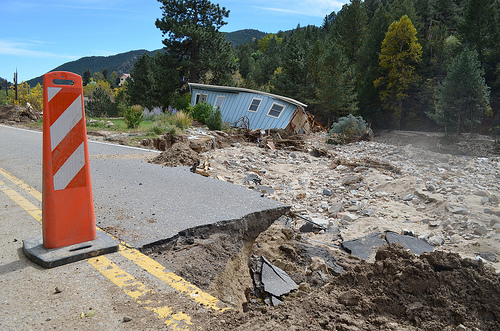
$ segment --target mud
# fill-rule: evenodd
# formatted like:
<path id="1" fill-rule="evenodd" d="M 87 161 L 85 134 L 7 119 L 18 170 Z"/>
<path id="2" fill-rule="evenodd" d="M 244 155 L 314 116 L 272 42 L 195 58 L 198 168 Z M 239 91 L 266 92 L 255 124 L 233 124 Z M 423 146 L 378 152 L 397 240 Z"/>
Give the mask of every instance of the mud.
<path id="1" fill-rule="evenodd" d="M 299 290 L 294 299 L 275 307 L 261 307 L 244 313 L 233 310 L 219 315 L 211 315 L 209 319 L 204 320 L 203 330 L 380 330 L 498 330 L 500 326 L 500 285 L 498 275 L 478 261 L 462 259 L 456 253 L 436 252 L 423 254 L 419 257 L 404 250 L 401 245 L 396 244 L 379 248 L 374 263 L 361 262 L 351 270 L 333 279 L 330 283 L 315 291 L 308 293 Z"/>

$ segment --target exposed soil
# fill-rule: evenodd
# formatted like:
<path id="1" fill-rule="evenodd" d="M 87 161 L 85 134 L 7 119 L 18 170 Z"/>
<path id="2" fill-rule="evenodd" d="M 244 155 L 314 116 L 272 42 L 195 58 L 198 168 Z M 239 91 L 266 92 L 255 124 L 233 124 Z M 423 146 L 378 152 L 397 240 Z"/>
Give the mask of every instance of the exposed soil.
<path id="1" fill-rule="evenodd" d="M 411 330 L 498 330 L 500 326 L 500 285 L 498 275 L 478 261 L 460 259 L 459 254 L 439 252 L 426 253 L 418 257 L 404 250 L 401 245 L 395 244 L 390 246 L 383 246 L 378 252 L 374 263 L 361 262 L 354 269 L 336 277 L 326 285 L 309 293 L 299 291 L 295 298 L 274 307 L 262 307 L 245 313 L 234 310 L 203 320 L 203 330 Z"/>
<path id="2" fill-rule="evenodd" d="M 197 153 L 192 150 L 189 146 L 181 142 L 177 142 L 170 147 L 167 151 L 163 152 L 159 155 L 151 160 L 152 163 L 160 164 L 166 166 L 170 167 L 183 166 L 192 166 L 199 163 L 199 158 Z"/>
<path id="3" fill-rule="evenodd" d="M 0 107 L 0 123 L 11 124 L 16 124 L 36 121 L 42 118 L 42 114 L 30 107 L 24 107 L 16 105 L 5 105 Z"/>

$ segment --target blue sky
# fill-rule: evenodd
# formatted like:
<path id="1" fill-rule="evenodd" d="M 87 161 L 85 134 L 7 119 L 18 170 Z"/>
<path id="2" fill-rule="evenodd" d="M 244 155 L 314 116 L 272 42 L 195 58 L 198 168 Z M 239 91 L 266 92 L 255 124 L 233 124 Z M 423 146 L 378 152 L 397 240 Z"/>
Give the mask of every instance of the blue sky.
<path id="1" fill-rule="evenodd" d="M 41 75 L 64 63 L 86 56 L 107 56 L 138 49 L 154 50 L 162 47 L 162 35 L 160 30 L 155 27 L 155 20 L 163 15 L 158 0 L 0 0 L 0 21 L 2 25 L 0 36 L 0 77 L 13 81 L 13 74 L 17 67 L 19 83 Z M 294 28 L 298 25 L 321 25 L 325 16 L 333 11 L 337 12 L 347 0 L 258 0 L 246 1 L 226 0 L 214 1 L 230 11 L 230 15 L 221 31 L 230 32 L 242 29 L 255 29 L 270 33 Z"/>

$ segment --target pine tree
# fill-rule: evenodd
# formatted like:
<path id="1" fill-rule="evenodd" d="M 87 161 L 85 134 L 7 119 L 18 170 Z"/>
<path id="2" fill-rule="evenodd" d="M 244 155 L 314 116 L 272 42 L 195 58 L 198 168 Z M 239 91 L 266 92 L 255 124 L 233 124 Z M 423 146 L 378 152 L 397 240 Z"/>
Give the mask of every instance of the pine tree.
<path id="1" fill-rule="evenodd" d="M 348 59 L 343 53 L 339 45 L 333 43 L 330 47 L 326 49 L 321 59 L 322 74 L 320 78 L 317 94 L 318 98 L 321 102 L 323 107 L 323 111 L 328 117 L 328 126 L 332 121 L 357 111 L 357 95 L 355 91 L 355 71 L 354 66 L 350 65 Z"/>
<path id="2" fill-rule="evenodd" d="M 128 79 L 127 87 L 128 103 L 134 105 L 141 105 L 150 109 L 152 109 L 152 106 L 148 97 L 148 95 L 151 89 L 152 80 L 151 73 L 151 63 L 152 59 L 147 53 L 143 53 L 143 54 L 135 63 Z"/>
<path id="3" fill-rule="evenodd" d="M 432 118 L 440 125 L 447 128 L 456 130 L 457 136 L 462 133 L 465 125 L 470 124 L 470 132 L 473 132 L 474 126 L 479 123 L 482 115 L 491 113 L 489 102 L 490 89 L 486 84 L 478 57 L 477 52 L 465 48 L 453 61 L 445 78 L 439 86 L 436 92 L 436 104 L 435 113 L 427 114 Z"/>
<path id="4" fill-rule="evenodd" d="M 224 8 L 207 0 L 184 0 L 180 1 L 168 0 L 159 0 L 162 4 L 163 17 L 156 20 L 156 27 L 162 31 L 164 38 L 163 43 L 168 53 L 172 55 L 177 60 L 181 70 L 181 76 L 188 76 L 191 82 L 196 82 L 208 72 L 209 72 L 213 64 L 209 61 L 214 52 L 223 52 L 228 50 L 220 44 L 219 29 L 226 24 L 223 19 L 228 17 L 229 11 Z"/>
<path id="5" fill-rule="evenodd" d="M 178 71 L 176 69 L 175 64 L 176 62 L 170 54 L 158 51 L 150 62 L 150 72 L 149 77 L 151 81 L 150 84 L 150 89 L 147 93 L 150 104 L 147 108 L 159 106 L 164 110 L 170 105 L 174 95 L 180 86 L 181 82 Z"/>
<path id="6" fill-rule="evenodd" d="M 493 73 L 498 63 L 498 55 L 500 51 L 498 46 L 499 40 L 499 33 L 497 7 L 494 0 L 468 0 L 463 17 L 459 24 L 459 32 L 462 37 L 462 41 L 466 44 L 472 45 L 473 49 L 477 51 L 479 60 L 485 71 L 487 81 L 493 80 Z"/>
<path id="7" fill-rule="evenodd" d="M 485 55 L 486 52 L 494 47 L 497 40 L 498 30 L 498 25 L 496 12 L 496 8 L 493 1 L 489 0 L 469 0 L 467 4 L 463 18 L 459 25 L 459 30 L 464 42 L 472 44 L 478 53 L 479 61 L 484 65 Z"/>
<path id="8" fill-rule="evenodd" d="M 85 86 L 90 82 L 92 76 L 90 71 L 88 70 L 90 69 L 86 69 L 83 74 L 82 81 L 82 85 Z"/>
<path id="9" fill-rule="evenodd" d="M 98 87 L 93 91 L 91 99 L 87 104 L 85 108 L 86 113 L 90 116 L 99 117 L 113 117 L 117 115 L 117 109 L 116 104 L 112 101 L 110 97 L 106 91 L 100 87 Z"/>
<path id="10" fill-rule="evenodd" d="M 375 122 L 381 119 L 380 112 L 381 107 L 380 104 L 379 94 L 373 83 L 375 79 L 382 74 L 382 69 L 379 65 L 379 55 L 382 43 L 385 37 L 385 33 L 390 25 L 388 10 L 387 6 L 380 5 L 371 20 L 367 30 L 366 37 L 359 51 L 359 61 L 355 71 L 361 76 L 358 89 L 359 107 L 360 107 L 359 114 L 364 118 L 370 121 Z"/>
<path id="11" fill-rule="evenodd" d="M 366 24 L 367 18 L 365 10 L 363 9 L 361 0 L 350 0 L 350 3 L 344 5 L 338 14 L 336 22 L 334 26 L 334 38 L 342 49 L 352 65 L 357 62 L 358 52 L 362 45 L 366 32 Z"/>
<path id="12" fill-rule="evenodd" d="M 271 80 L 271 92 L 304 101 L 315 96 L 311 79 L 311 71 L 309 70 L 308 53 L 309 48 L 307 43 L 305 30 L 297 29 L 292 32 L 282 50 L 282 55 L 281 66 L 274 74 Z"/>

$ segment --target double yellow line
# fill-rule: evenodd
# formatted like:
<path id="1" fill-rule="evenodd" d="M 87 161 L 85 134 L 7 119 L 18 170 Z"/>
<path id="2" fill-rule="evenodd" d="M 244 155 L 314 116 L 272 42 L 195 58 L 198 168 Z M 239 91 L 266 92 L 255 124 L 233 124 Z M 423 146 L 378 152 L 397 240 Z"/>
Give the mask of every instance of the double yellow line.
<path id="1" fill-rule="evenodd" d="M 148 310 L 156 313 L 158 317 L 174 330 L 188 330 L 190 324 L 192 326 L 191 317 L 183 312 L 175 312 L 173 308 L 165 305 L 160 301 L 149 300 L 144 298 L 156 293 L 153 290 L 140 282 L 105 256 L 99 256 L 87 260 L 89 264 L 93 266 L 107 278 L 120 288 L 129 296 L 135 300 L 139 305 Z M 171 272 L 166 272 L 164 267 L 154 260 L 135 249 L 122 242 L 119 246 L 119 252 L 121 255 L 160 280 L 178 292 L 209 309 L 217 311 L 222 311 L 229 308 L 220 308 L 218 299 L 205 292 L 182 278 Z M 42 223 L 42 211 L 15 190 L 0 180 L 0 190 L 38 221 Z M 10 181 L 18 187 L 39 201 L 42 201 L 42 194 L 34 188 L 22 181 L 5 170 L 0 167 L 0 175 Z"/>

